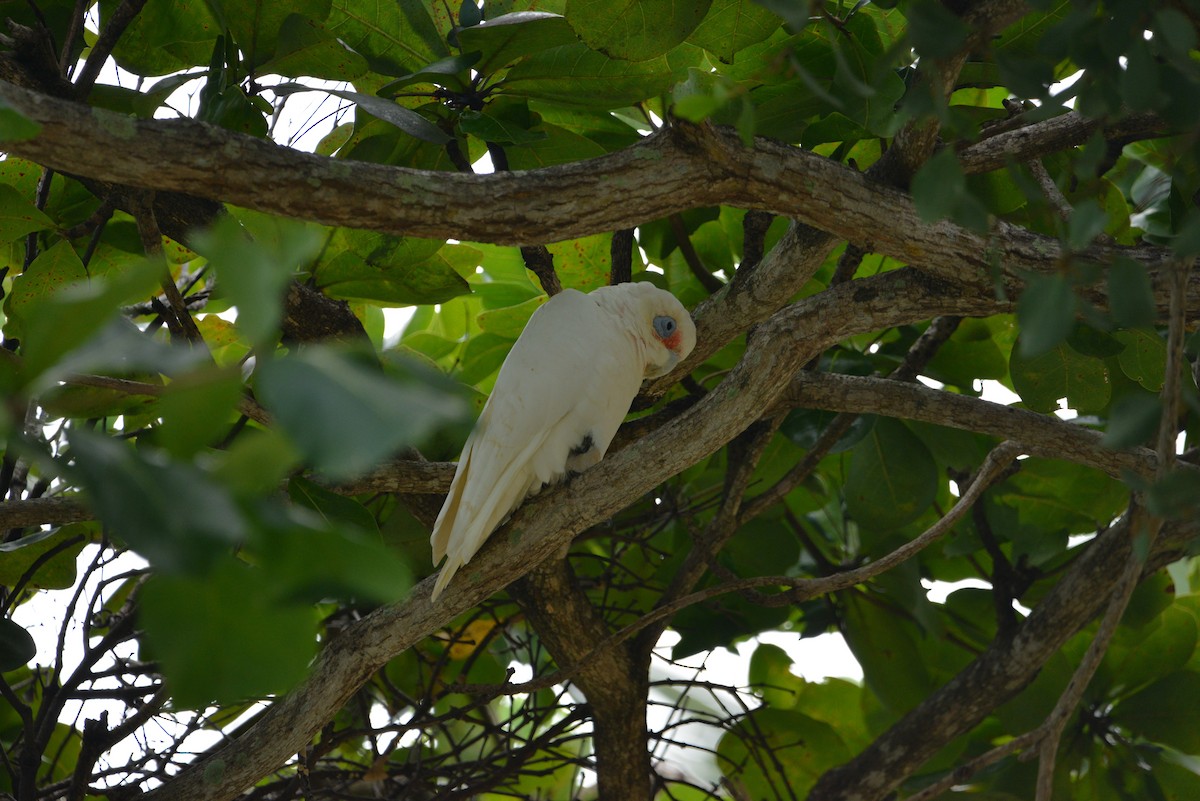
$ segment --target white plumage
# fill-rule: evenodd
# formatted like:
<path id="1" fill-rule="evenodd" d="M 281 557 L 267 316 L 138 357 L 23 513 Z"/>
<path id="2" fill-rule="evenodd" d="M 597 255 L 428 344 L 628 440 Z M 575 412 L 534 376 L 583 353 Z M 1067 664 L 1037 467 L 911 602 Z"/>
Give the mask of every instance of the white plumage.
<path id="1" fill-rule="evenodd" d="M 435 600 L 457 570 L 469 561 L 493 531 L 530 493 L 601 460 L 644 380 L 666 374 L 693 350 L 696 332 L 689 314 L 674 296 L 647 283 L 627 283 L 598 289 L 586 294 L 569 289 L 554 296 L 535 312 L 500 369 L 494 389 L 465 445 L 448 494 L 431 533 L 434 564 L 447 557 L 431 595 Z"/>

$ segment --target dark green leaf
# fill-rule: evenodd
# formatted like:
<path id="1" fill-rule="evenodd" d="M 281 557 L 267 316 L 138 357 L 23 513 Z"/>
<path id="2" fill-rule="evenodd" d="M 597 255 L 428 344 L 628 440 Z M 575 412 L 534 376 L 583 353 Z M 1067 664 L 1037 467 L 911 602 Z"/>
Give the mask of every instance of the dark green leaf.
<path id="1" fill-rule="evenodd" d="M 316 648 L 314 611 L 307 607 L 273 600 L 263 592 L 261 573 L 225 556 L 205 577 L 156 576 L 142 589 L 139 621 L 146 629 L 148 649 L 161 664 L 175 704 L 184 708 L 201 708 L 213 702 L 226 703 L 286 692 L 303 676 Z"/>
<path id="2" fill-rule="evenodd" d="M 278 35 L 274 55 L 260 67 L 261 71 L 286 76 L 307 76 L 336 81 L 350 81 L 363 75 L 368 69 L 367 60 L 361 55 L 348 48 L 319 24 L 308 17 L 292 13 L 284 19 Z"/>
<path id="3" fill-rule="evenodd" d="M 89 494 L 91 505 L 105 525 L 160 570 L 172 573 L 202 573 L 222 555 L 243 540 L 248 530 L 244 518 L 226 492 L 199 469 L 189 464 L 169 462 L 150 449 L 135 450 L 126 444 L 82 429 L 72 429 L 70 442 L 75 461 L 71 474 Z"/>
<path id="4" fill-rule="evenodd" d="M 31 635 L 23 627 L 6 617 L 0 617 L 0 673 L 16 669 L 23 666 L 33 659 L 36 654 L 36 645 Z"/>
<path id="5" fill-rule="evenodd" d="M 39 559 L 58 549 L 54 556 L 41 564 L 26 586 L 41 589 L 64 589 L 72 587 L 76 579 L 76 558 L 84 546 L 97 535 L 94 524 L 75 523 L 53 529 L 46 529 L 0 545 L 0 584 L 11 587 L 18 583 Z"/>
<path id="6" fill-rule="evenodd" d="M 1099 235 L 1103 233 L 1108 222 L 1108 217 L 1103 207 L 1093 199 L 1088 199 L 1076 204 L 1067 223 L 1067 237 L 1070 248 L 1077 251 L 1086 248 Z"/>
<path id="7" fill-rule="evenodd" d="M 794 710 L 773 709 L 768 707 L 755 710 L 720 739 L 717 750 L 722 765 L 731 766 L 732 778 L 745 788 L 748 796 L 754 798 L 775 798 L 774 788 L 785 787 L 798 798 L 804 797 L 820 775 L 830 768 L 849 759 L 849 750 L 832 726 Z M 763 758 L 764 753 L 770 753 L 771 757 Z"/>
<path id="8" fill-rule="evenodd" d="M 1019 300 L 1017 317 L 1021 328 L 1021 333 L 1017 349 L 1023 358 L 1032 358 L 1044 354 L 1062 343 L 1073 330 L 1077 301 L 1068 279 L 1059 274 L 1044 276 L 1033 276 L 1028 280 L 1026 289 Z"/>
<path id="9" fill-rule="evenodd" d="M 956 14 L 935 0 L 920 0 L 911 4 L 905 12 L 909 22 L 908 32 L 914 46 L 922 57 L 938 59 L 949 57 L 958 51 L 970 32 L 969 26 Z"/>
<path id="10" fill-rule="evenodd" d="M 715 55 L 723 62 L 732 62 L 737 53 L 750 45 L 763 41 L 780 27 L 781 19 L 774 12 L 751 0 L 713 0 L 706 16 L 687 39 Z"/>
<path id="11" fill-rule="evenodd" d="M 1165 379 L 1166 359 L 1166 346 L 1164 340 L 1152 330 L 1139 329 L 1118 332 L 1113 336 L 1126 347 L 1118 354 L 1118 364 L 1124 374 L 1151 392 L 1158 392 L 1162 387 Z"/>
<path id="12" fill-rule="evenodd" d="M 322 243 L 322 237 L 315 229 L 293 221 L 261 215 L 248 215 L 243 218 L 250 230 L 246 230 L 232 217 L 223 217 L 211 230 L 193 236 L 193 244 L 217 269 L 221 288 L 238 308 L 237 326 L 252 343 L 262 344 L 275 337 L 282 315 L 282 294 L 294 271 L 317 253 Z"/>
<path id="13" fill-rule="evenodd" d="M 592 48 L 613 58 L 636 62 L 661 56 L 685 40 L 697 27 L 707 12 L 713 0 L 617 0 L 567 0 L 566 18 L 582 41 Z"/>
<path id="14" fill-rule="evenodd" d="M 1153 324 L 1157 317 L 1151 282 L 1144 266 L 1131 259 L 1116 259 L 1109 269 L 1108 278 L 1108 288 L 1109 306 L 1113 319 L 1119 327 L 1132 328 L 1146 327 Z"/>
<path id="15" fill-rule="evenodd" d="M 1156 396 L 1138 393 L 1123 396 L 1114 403 L 1104 437 L 1102 441 L 1107 448 L 1119 449 L 1146 444 L 1154 438 L 1161 414 L 1161 404 Z"/>
<path id="16" fill-rule="evenodd" d="M 1098 411 L 1106 406 L 1111 396 L 1112 388 L 1105 361 L 1080 354 L 1064 342 L 1034 358 L 1024 358 L 1018 339 L 1018 347 L 1014 348 L 1010 360 L 1010 375 L 1014 389 L 1031 409 L 1042 412 L 1051 412 L 1057 409 L 1059 399 L 1066 398 L 1068 407 L 1082 411 Z"/>
<path id="17" fill-rule="evenodd" d="M 348 478 L 368 471 L 403 446 L 418 444 L 441 426 L 455 422 L 467 414 L 465 401 L 441 386 L 429 384 L 431 377 L 419 370 L 411 370 L 404 381 L 392 381 L 343 354 L 325 348 L 311 348 L 287 358 L 277 358 L 260 365 L 255 387 L 259 397 L 294 443 L 317 468 L 335 478 Z"/>
<path id="18" fill-rule="evenodd" d="M 552 48 L 535 54 L 515 65 L 498 87 L 503 93 L 573 106 L 614 109 L 630 105 L 663 92 L 674 83 L 674 71 L 666 58 L 661 56 L 640 62 L 620 61 L 589 49 L 580 43 Z"/>
<path id="19" fill-rule="evenodd" d="M 558 46 L 577 43 L 577 36 L 565 18 L 558 14 L 534 11 L 508 13 L 491 19 L 485 23 L 460 31 L 458 35 L 460 44 L 464 52 L 479 52 L 481 56 L 475 68 L 483 74 L 489 74 L 521 58 Z"/>
<path id="20" fill-rule="evenodd" d="M 423 66 L 450 55 L 448 45 L 433 21 L 428 4 L 420 2 L 362 4 L 356 0 L 333 0 L 332 7 L 325 24 L 327 30 L 353 50 L 365 56 L 373 70 L 385 75 L 402 75 L 414 72 Z"/>
<path id="21" fill-rule="evenodd" d="M 460 116 L 459 127 L 465 132 L 487 142 L 522 145 L 544 140 L 547 136 L 546 132 L 529 130 L 517 124 L 517 120 L 486 111 L 478 112 L 467 110 Z"/>
<path id="22" fill-rule="evenodd" d="M 1179 671 L 1163 678 L 1122 701 L 1112 712 L 1112 718 L 1115 723 L 1129 728 L 1134 734 L 1175 748 L 1185 753 L 1200 753 L 1200 728 L 1196 727 L 1191 699 L 1200 698 L 1200 673 L 1189 671 Z"/>
<path id="23" fill-rule="evenodd" d="M 898 528 L 916 519 L 933 501 L 939 485 L 936 465 L 926 446 L 900 422 L 886 418 L 878 418 L 870 433 L 853 449 L 851 465 L 845 486 L 847 508 L 861 528 L 885 531 Z"/>
<path id="24" fill-rule="evenodd" d="M 854 593 L 846 596 L 842 627 L 847 644 L 862 667 L 866 684 L 889 711 L 899 715 L 917 705 L 934 686 L 925 652 L 929 644 L 916 626 L 901 613 Z"/>

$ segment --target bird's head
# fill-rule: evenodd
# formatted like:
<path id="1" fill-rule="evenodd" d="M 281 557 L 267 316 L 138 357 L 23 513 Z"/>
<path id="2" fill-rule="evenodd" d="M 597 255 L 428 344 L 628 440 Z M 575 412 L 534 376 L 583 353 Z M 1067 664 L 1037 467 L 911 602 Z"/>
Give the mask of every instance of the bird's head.
<path id="1" fill-rule="evenodd" d="M 595 291 L 608 296 L 603 299 L 619 307 L 621 315 L 630 326 L 632 334 L 643 343 L 646 356 L 645 378 L 656 378 L 666 374 L 690 354 L 696 343 L 696 330 L 693 320 L 685 308 L 671 293 L 644 282 L 636 282 L 607 287 Z"/>

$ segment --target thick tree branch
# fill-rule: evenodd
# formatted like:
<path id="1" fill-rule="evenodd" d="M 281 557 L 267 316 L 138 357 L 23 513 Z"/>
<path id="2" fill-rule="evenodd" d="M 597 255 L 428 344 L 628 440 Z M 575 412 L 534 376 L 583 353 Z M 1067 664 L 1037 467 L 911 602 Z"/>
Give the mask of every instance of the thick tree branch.
<path id="1" fill-rule="evenodd" d="M 986 237 L 947 222 L 923 223 L 907 195 L 813 153 L 762 139 L 746 149 L 734 132 L 708 127 L 674 125 L 629 147 L 597 159 L 516 173 L 465 175 L 343 161 L 299 152 L 195 122 L 138 120 L 59 100 L 0 82 L 0 98 L 43 127 L 33 139 L 4 143 L 7 150 L 63 172 L 143 187 L 184 192 L 293 217 L 412 236 L 449 237 L 503 244 L 538 244 L 627 227 L 695 207 L 726 204 L 785 215 L 833 235 L 970 285 L 978 291 L 991 291 L 997 264 L 1010 276 L 1021 270 L 1044 272 L 1059 269 L 1064 256 L 1056 240 L 998 221 Z M 1167 251 L 1154 247 L 1121 248 L 1096 245 L 1074 256 L 1084 262 L 1104 264 L 1121 255 L 1156 269 L 1168 259 Z M 654 163 L 655 182 L 644 181 L 647 163 Z"/>

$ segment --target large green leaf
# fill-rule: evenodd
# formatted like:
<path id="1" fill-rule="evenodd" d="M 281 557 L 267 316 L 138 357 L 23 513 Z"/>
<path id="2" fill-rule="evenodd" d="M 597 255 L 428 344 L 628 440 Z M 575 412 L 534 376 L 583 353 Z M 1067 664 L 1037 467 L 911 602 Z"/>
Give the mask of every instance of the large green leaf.
<path id="1" fill-rule="evenodd" d="M 161 662 L 175 705 L 185 708 L 202 708 L 214 702 L 226 703 L 286 692 L 302 677 L 316 649 L 315 614 L 311 608 L 269 598 L 262 590 L 261 573 L 226 556 L 204 577 L 156 576 L 142 589 L 138 620 L 146 629 L 149 657 Z"/>
<path id="2" fill-rule="evenodd" d="M 1112 390 L 1106 362 L 1093 357 L 1082 355 L 1067 343 L 1063 342 L 1037 356 L 1026 357 L 1019 346 L 1013 349 L 1009 366 L 1011 380 L 1014 388 L 1028 407 L 1041 412 L 1051 412 L 1058 408 L 1058 399 L 1066 398 L 1068 407 L 1082 411 L 1096 411 L 1104 408 L 1109 402 Z"/>
<path id="3" fill-rule="evenodd" d="M 117 42 L 113 54 L 119 66 L 140 76 L 156 76 L 208 65 L 215 41 L 222 32 L 220 24 L 211 12 L 209 3 L 204 0 L 148 0 Z M 105 0 L 100 5 L 102 29 L 118 5 L 116 0 Z"/>
<path id="4" fill-rule="evenodd" d="M 498 92 L 574 106 L 614 109 L 630 105 L 667 90 L 674 82 L 674 70 L 665 55 L 636 62 L 618 60 L 590 49 L 581 43 L 552 48 L 533 55 L 513 67 L 498 87 Z"/>
<path id="5" fill-rule="evenodd" d="M 37 568 L 25 586 L 43 589 L 64 589 L 72 587 L 76 579 L 76 558 L 84 546 L 98 535 L 95 524 L 75 523 L 53 529 L 46 529 L 0 545 L 0 583 L 12 587 L 26 577 L 26 573 L 37 564 Z"/>
<path id="6" fill-rule="evenodd" d="M 21 667 L 33 659 L 36 654 L 36 643 L 26 629 L 7 617 L 0 617 L 0 672 L 6 672 Z"/>
<path id="7" fill-rule="evenodd" d="M 313 257 L 321 248 L 322 236 L 315 227 L 266 215 L 244 211 L 239 213 L 243 226 L 231 217 L 224 217 L 209 231 L 197 233 L 192 240 L 195 246 L 217 269 L 220 287 L 238 308 L 237 325 L 251 342 L 259 345 L 276 336 L 282 316 L 282 294 L 294 271 Z"/>
<path id="8" fill-rule="evenodd" d="M 567 0 L 566 18 L 579 36 L 589 47 L 614 58 L 637 62 L 661 56 L 685 40 L 697 27 L 707 13 L 712 0 Z"/>
<path id="9" fill-rule="evenodd" d="M 715 55 L 723 62 L 733 62 L 737 53 L 748 46 L 765 40 L 780 27 L 781 19 L 776 14 L 752 0 L 713 0 L 705 17 L 687 39 Z"/>
<path id="10" fill-rule="evenodd" d="M 318 23 L 327 17 L 331 8 L 331 0 L 297 0 L 286 3 L 280 3 L 273 0 L 239 0 L 239 2 L 221 3 L 222 22 L 227 25 L 246 61 L 251 66 L 261 65 L 275 54 L 291 18 L 306 19 L 312 24 Z"/>
<path id="11" fill-rule="evenodd" d="M 130 545 L 162 572 L 201 574 L 224 553 L 244 540 L 248 530 L 246 521 L 227 493 L 198 468 L 190 464 L 167 461 L 161 454 L 147 448 L 136 450 L 107 436 L 72 428 L 70 443 L 74 461 L 70 476 L 88 492 L 90 506 L 107 528 Z M 179 514 L 180 509 L 188 509 L 188 514 Z"/>
<path id="12" fill-rule="evenodd" d="M 1031 457 L 1020 461 L 1020 471 L 995 489 L 992 497 L 1000 503 L 1016 508 L 1021 522 L 1046 532 L 1065 529 L 1075 533 L 1092 532 L 1114 520 L 1128 500 L 1128 491 L 1121 483 L 1092 469 L 1069 462 Z"/>
<path id="13" fill-rule="evenodd" d="M 885 530 L 898 528 L 914 520 L 930 506 L 937 492 L 938 480 L 936 463 L 924 443 L 900 422 L 880 417 L 870 432 L 852 451 L 852 461 L 845 485 L 846 504 L 851 515 L 863 528 Z"/>
<path id="14" fill-rule="evenodd" d="M 274 55 L 263 63 L 260 68 L 261 72 L 278 74 L 286 76 L 306 76 L 339 81 L 352 81 L 368 70 L 367 60 L 363 56 L 348 48 L 321 25 L 308 17 L 293 13 L 284 19 L 278 34 Z"/>
<path id="15" fill-rule="evenodd" d="M 311 348 L 289 357 L 273 359 L 259 366 L 255 386 L 258 396 L 293 442 L 317 468 L 335 478 L 348 478 L 368 471 L 403 446 L 416 445 L 440 427 L 460 420 L 467 412 L 465 401 L 423 370 L 411 369 L 400 382 L 391 380 L 342 353 L 323 348 Z"/>
<path id="16" fill-rule="evenodd" d="M 315 283 L 328 295 L 339 298 L 380 302 L 389 305 L 403 305 L 441 303 L 468 292 L 470 287 L 448 259 L 460 255 L 472 260 L 477 258 L 477 251 L 462 245 L 449 245 L 438 241 L 401 237 L 344 229 L 335 234 L 332 259 L 318 263 L 314 272 Z"/>
<path id="17" fill-rule="evenodd" d="M 479 52 L 481 57 L 474 67 L 478 72 L 487 75 L 517 60 L 553 47 L 575 43 L 578 37 L 565 18 L 558 14 L 543 12 L 526 11 L 501 15 L 487 20 L 485 24 L 469 27 L 459 32 L 458 39 L 464 53 Z"/>
<path id="18" fill-rule="evenodd" d="M 925 637 L 905 613 L 855 593 L 845 595 L 842 632 L 847 644 L 862 667 L 866 684 L 888 710 L 897 715 L 915 707 L 934 686 L 926 655 L 927 643 L 921 642 Z"/>
<path id="19" fill-rule="evenodd" d="M 1200 673 L 1189 671 L 1179 671 L 1166 676 L 1123 700 L 1112 712 L 1112 721 L 1126 727 L 1136 735 L 1173 747 L 1184 753 L 1200 755 L 1200 729 L 1195 724 L 1193 699 L 1200 698 Z"/>
<path id="20" fill-rule="evenodd" d="M 53 226 L 54 222 L 43 212 L 37 208 L 18 190 L 7 184 L 0 184 L 0 242 L 10 242 L 32 232 L 44 230 Z M 1 135 L 0 139 L 10 139 Z"/>
<path id="21" fill-rule="evenodd" d="M 415 72 L 425 65 L 450 55 L 447 44 L 439 32 L 425 3 L 408 0 L 384 3 L 362 3 L 355 0 L 334 0 L 325 28 L 352 49 L 366 57 L 374 71 L 387 75 L 402 75 Z"/>
<path id="22" fill-rule="evenodd" d="M 733 729 L 723 736 L 717 747 L 717 755 L 723 772 L 744 787 L 748 796 L 754 798 L 774 798 L 779 787 L 785 787 L 797 797 L 803 797 L 807 791 L 825 771 L 849 759 L 850 751 L 831 725 L 794 710 L 768 708 L 755 709 Z M 768 750 L 773 757 L 761 758 Z"/>

